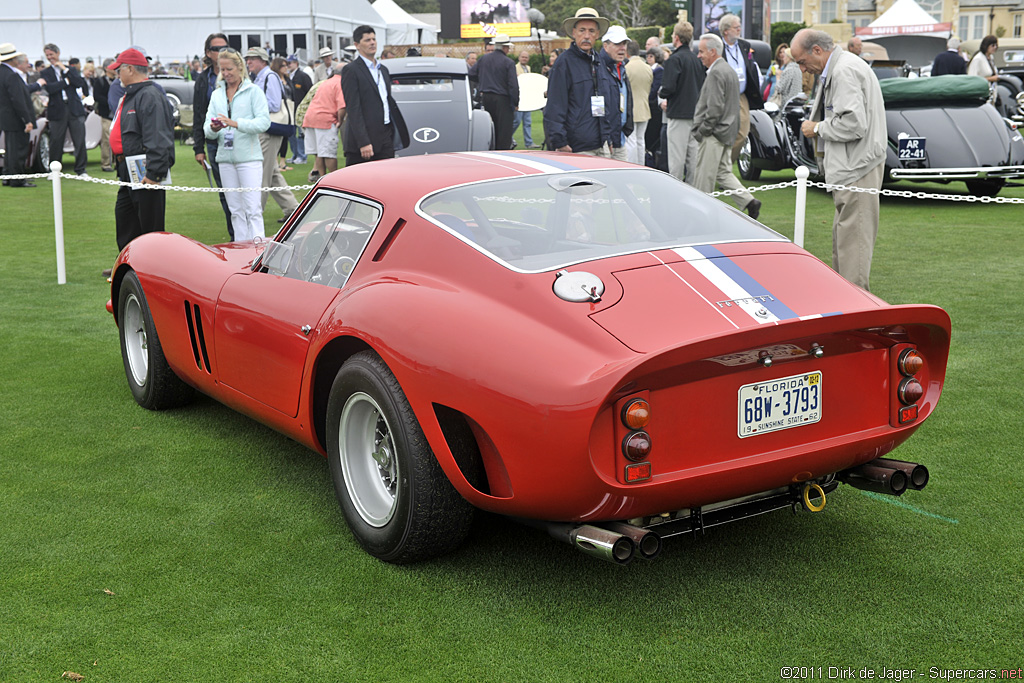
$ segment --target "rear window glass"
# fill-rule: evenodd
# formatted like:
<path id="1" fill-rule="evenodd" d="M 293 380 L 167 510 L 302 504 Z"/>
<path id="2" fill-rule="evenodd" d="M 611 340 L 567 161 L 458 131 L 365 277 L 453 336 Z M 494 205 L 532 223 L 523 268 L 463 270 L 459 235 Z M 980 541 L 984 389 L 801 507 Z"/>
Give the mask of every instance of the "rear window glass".
<path id="1" fill-rule="evenodd" d="M 735 241 L 788 241 L 784 237 L 666 174 L 650 170 L 624 169 L 536 175 L 480 183 L 444 190 L 421 200 L 420 212 L 499 261 L 516 270 L 539 272 L 585 261 L 632 252 Z"/>
<path id="2" fill-rule="evenodd" d="M 411 75 L 407 76 L 396 76 L 392 78 L 392 93 L 419 92 L 453 92 L 454 86 L 452 77 L 424 76 L 418 76 Z"/>

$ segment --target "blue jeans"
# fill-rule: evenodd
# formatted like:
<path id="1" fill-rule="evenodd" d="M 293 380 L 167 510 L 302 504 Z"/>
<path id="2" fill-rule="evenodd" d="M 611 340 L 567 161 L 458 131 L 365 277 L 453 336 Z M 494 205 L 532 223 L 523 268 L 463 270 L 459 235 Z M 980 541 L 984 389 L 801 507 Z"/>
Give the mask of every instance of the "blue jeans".
<path id="1" fill-rule="evenodd" d="M 533 146 L 532 129 L 532 112 L 523 112 L 515 111 L 513 118 L 513 134 L 518 128 L 521 122 L 523 126 L 523 130 L 524 142 L 527 147 Z"/>
<path id="2" fill-rule="evenodd" d="M 289 139 L 289 144 L 292 151 L 292 159 L 297 163 L 305 163 L 307 158 L 304 143 L 304 137 L 300 136 L 300 127 L 296 126 L 295 131 L 296 131 Z"/>

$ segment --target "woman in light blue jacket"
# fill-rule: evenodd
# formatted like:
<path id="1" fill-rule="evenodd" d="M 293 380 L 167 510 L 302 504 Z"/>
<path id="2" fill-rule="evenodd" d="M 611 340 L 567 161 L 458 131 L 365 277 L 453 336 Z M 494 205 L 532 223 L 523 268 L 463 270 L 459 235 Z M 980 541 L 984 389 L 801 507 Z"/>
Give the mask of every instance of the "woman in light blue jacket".
<path id="1" fill-rule="evenodd" d="M 219 53 L 219 74 L 217 86 L 210 100 L 204 131 L 207 137 L 218 141 L 217 161 L 219 165 L 224 188 L 262 186 L 263 158 L 259 135 L 271 126 L 266 95 L 247 78 L 245 65 L 237 51 L 229 47 Z M 246 241 L 265 236 L 262 208 L 261 193 L 257 191 L 224 193 L 231 215 L 235 241 Z"/>

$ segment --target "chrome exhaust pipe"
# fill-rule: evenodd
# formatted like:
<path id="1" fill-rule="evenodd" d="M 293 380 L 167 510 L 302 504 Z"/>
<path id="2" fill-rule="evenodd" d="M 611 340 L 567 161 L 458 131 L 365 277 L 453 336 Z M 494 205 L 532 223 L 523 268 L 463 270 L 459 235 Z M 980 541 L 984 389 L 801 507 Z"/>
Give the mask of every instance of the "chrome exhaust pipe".
<path id="1" fill-rule="evenodd" d="M 567 543 L 584 553 L 605 561 L 624 565 L 631 561 L 635 552 L 636 546 L 633 540 L 627 536 L 607 529 L 589 525 L 579 525 L 564 523 L 550 523 L 545 525 L 550 535 L 557 540 Z"/>
<path id="2" fill-rule="evenodd" d="M 894 469 L 903 472 L 907 479 L 907 488 L 914 490 L 922 490 L 927 484 L 930 477 L 928 469 L 923 465 L 910 462 L 892 459 L 879 458 L 867 464 L 884 467 L 890 469 Z"/>
<path id="3" fill-rule="evenodd" d="M 897 469 L 876 465 L 877 461 L 869 463 L 838 473 L 837 478 L 846 483 L 859 489 L 895 496 L 902 495 L 907 487 L 907 475 Z"/>
<path id="4" fill-rule="evenodd" d="M 623 535 L 631 539 L 635 545 L 640 557 L 649 560 L 656 558 L 662 550 L 662 543 L 661 538 L 658 534 L 646 529 L 635 526 L 622 522 L 612 522 L 600 525 L 609 530 Z"/>

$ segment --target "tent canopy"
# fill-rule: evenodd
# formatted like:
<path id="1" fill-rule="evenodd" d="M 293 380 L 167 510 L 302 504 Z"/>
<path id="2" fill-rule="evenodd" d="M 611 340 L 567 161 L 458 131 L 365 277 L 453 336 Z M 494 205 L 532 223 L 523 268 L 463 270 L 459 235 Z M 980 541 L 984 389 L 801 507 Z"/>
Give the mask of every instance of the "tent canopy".
<path id="1" fill-rule="evenodd" d="M 385 45 L 405 45 L 437 42 L 437 29 L 431 25 L 414 18 L 400 7 L 392 0 L 377 0 L 371 4 L 373 9 L 383 18 L 387 25 Z"/>
<path id="2" fill-rule="evenodd" d="M 876 40 L 910 35 L 940 38 L 949 38 L 953 27 L 950 22 L 939 23 L 914 0 L 897 0 L 890 8 L 874 21 L 865 27 L 858 27 L 855 35 Z"/>

